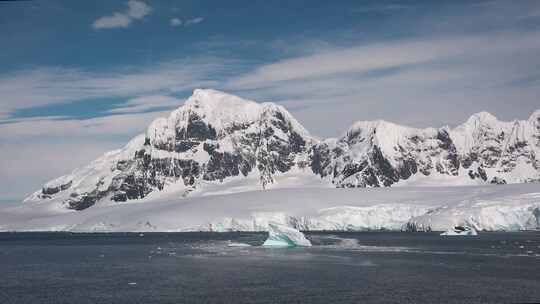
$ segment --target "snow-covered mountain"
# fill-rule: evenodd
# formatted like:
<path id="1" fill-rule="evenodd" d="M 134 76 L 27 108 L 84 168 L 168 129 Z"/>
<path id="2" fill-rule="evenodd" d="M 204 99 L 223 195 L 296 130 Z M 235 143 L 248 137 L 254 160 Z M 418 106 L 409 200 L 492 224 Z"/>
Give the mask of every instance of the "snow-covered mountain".
<path id="1" fill-rule="evenodd" d="M 488 183 L 499 184 L 540 181 L 540 111 L 535 111 L 528 120 L 508 122 L 498 121 L 494 116 L 485 112 L 474 114 L 463 124 L 453 129 L 447 127 L 420 129 L 406 127 L 383 121 L 356 122 L 341 138 L 326 140 L 312 146 L 312 170 L 323 177 L 329 177 L 337 187 L 377 187 L 381 186 L 426 184 L 437 185 L 459 185 Z"/>
<path id="2" fill-rule="evenodd" d="M 213 90 L 195 90 L 192 96 L 167 118 L 160 118 L 152 122 L 145 133 L 134 138 L 122 149 L 107 153 L 87 166 L 49 182 L 24 201 L 38 203 L 50 202 L 67 209 L 84 210 L 99 202 L 113 203 L 145 198 L 151 194 L 172 191 L 176 198 L 201 194 L 204 190 L 219 187 L 232 189 L 231 183 L 249 183 L 249 187 L 236 187 L 229 193 L 257 189 L 274 188 L 283 179 L 296 180 L 295 186 L 313 182 L 336 187 L 379 187 L 383 186 L 451 183 L 455 185 L 494 183 L 534 182 L 540 180 L 540 110 L 524 121 L 502 122 L 486 112 L 475 114 L 465 123 L 456 128 L 418 129 L 401 126 L 383 121 L 357 122 L 342 137 L 320 141 L 311 136 L 299 122 L 281 106 L 271 103 L 258 103 Z"/>
<path id="3" fill-rule="evenodd" d="M 122 149 L 110 152 L 85 167 L 47 183 L 25 201 L 44 201 L 52 199 L 60 202 L 70 209 L 83 210 L 93 205 L 99 200 L 123 201 L 142 198 L 154 191 L 158 191 L 173 185 L 177 188 L 180 183 L 183 196 L 195 189 L 202 180 L 219 182 L 230 177 L 238 176 L 257 175 L 262 188 L 273 182 L 273 178 L 276 174 L 288 171 L 292 168 L 307 165 L 306 151 L 312 144 L 312 139 L 308 132 L 281 106 L 271 103 L 260 104 L 213 90 L 195 90 L 192 96 L 179 108 L 171 113 L 168 118 L 159 118 L 151 123 L 145 134 L 136 137 Z"/>

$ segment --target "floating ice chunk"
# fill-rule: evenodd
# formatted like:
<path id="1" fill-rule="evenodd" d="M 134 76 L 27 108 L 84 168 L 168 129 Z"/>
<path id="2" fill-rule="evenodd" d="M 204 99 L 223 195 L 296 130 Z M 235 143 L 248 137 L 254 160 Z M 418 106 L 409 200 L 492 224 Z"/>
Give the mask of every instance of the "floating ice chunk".
<path id="1" fill-rule="evenodd" d="M 305 238 L 304 234 L 297 230 L 280 224 L 274 223 L 268 223 L 268 230 L 269 236 L 262 246 L 275 247 L 286 247 L 305 246 L 307 247 L 312 246 L 310 241 Z"/>
<path id="2" fill-rule="evenodd" d="M 466 226 L 456 226 L 449 229 L 445 232 L 441 233 L 442 236 L 475 236 L 477 235 L 477 231 L 472 227 Z"/>
<path id="3" fill-rule="evenodd" d="M 251 245 L 244 243 L 234 242 L 230 242 L 229 240 L 228 247 L 251 247 Z"/>

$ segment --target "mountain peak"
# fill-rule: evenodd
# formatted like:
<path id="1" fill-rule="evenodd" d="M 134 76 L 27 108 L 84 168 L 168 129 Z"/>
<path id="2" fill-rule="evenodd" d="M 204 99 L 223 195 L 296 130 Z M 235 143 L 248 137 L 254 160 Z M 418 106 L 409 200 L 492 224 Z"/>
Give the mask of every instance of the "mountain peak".
<path id="1" fill-rule="evenodd" d="M 408 129 L 408 127 L 403 126 L 399 125 L 383 120 L 374 120 L 370 121 L 357 121 L 349 128 L 347 132 L 348 134 L 353 133 L 364 132 L 371 133 L 375 133 L 379 130 L 396 129 Z"/>
<path id="2" fill-rule="evenodd" d="M 471 115 L 467 121 L 467 123 L 472 123 L 491 122 L 495 122 L 499 120 L 495 117 L 495 116 L 488 112 L 484 111 L 476 113 L 472 115 Z"/>
<path id="3" fill-rule="evenodd" d="M 258 103 L 253 101 L 244 99 L 237 96 L 233 95 L 220 91 L 212 89 L 195 89 L 191 97 L 186 100 L 186 105 L 197 106 L 197 105 L 212 106 L 217 106 L 234 107 L 251 106 Z"/>
<path id="4" fill-rule="evenodd" d="M 232 124 L 239 124 L 248 122 L 252 122 L 258 119 L 263 108 L 261 104 L 219 91 L 210 89 L 196 89 L 191 97 L 187 99 L 183 107 L 178 108 L 179 112 L 174 115 L 179 115 L 178 120 L 186 120 L 186 118 L 194 113 L 201 119 L 216 128 L 220 129 Z"/>

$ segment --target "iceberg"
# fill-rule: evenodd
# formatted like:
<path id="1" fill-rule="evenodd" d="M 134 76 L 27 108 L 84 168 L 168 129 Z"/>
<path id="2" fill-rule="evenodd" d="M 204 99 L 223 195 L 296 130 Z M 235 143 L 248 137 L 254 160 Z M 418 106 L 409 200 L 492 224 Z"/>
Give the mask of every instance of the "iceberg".
<path id="1" fill-rule="evenodd" d="M 307 239 L 305 237 L 303 233 L 293 228 L 283 225 L 275 223 L 268 223 L 268 230 L 269 236 L 262 246 L 269 247 L 295 247 L 297 246 L 308 247 L 312 246 L 311 242 Z"/>
<path id="2" fill-rule="evenodd" d="M 466 226 L 455 226 L 442 233 L 441 232 L 441 236 L 474 236 L 478 235 L 476 230 L 472 227 Z"/>

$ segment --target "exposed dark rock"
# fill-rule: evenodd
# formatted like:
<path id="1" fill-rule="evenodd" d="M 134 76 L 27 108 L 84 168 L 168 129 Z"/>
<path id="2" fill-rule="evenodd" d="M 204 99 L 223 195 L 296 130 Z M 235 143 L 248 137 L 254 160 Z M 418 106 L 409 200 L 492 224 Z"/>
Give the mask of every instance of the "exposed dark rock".
<path id="1" fill-rule="evenodd" d="M 56 187 L 43 187 L 42 190 L 42 194 L 47 195 L 52 195 L 64 190 L 66 190 L 70 188 L 72 184 L 72 180 L 68 182 L 60 185 Z"/>
<path id="2" fill-rule="evenodd" d="M 212 126 L 207 124 L 195 113 L 191 113 L 189 119 L 186 129 L 177 129 L 177 139 L 189 139 L 194 140 L 217 139 L 217 135 L 216 131 Z"/>
<path id="3" fill-rule="evenodd" d="M 185 140 L 180 140 L 176 142 L 174 151 L 175 150 L 177 152 L 185 152 L 200 144 L 201 143 L 197 141 Z"/>
<path id="4" fill-rule="evenodd" d="M 498 177 L 493 177 L 491 181 L 489 182 L 492 184 L 505 184 L 507 183 L 506 180 L 503 179 Z"/>
<path id="5" fill-rule="evenodd" d="M 72 196 L 64 202 L 67 204 L 67 208 L 79 211 L 86 209 L 92 206 L 100 199 L 107 194 L 103 192 L 99 192 L 96 188 L 96 190 L 90 193 L 86 193 L 77 195 L 76 197 Z"/>

